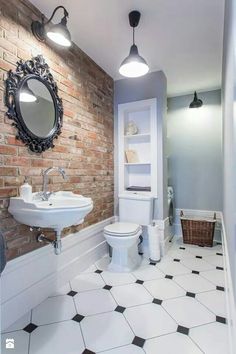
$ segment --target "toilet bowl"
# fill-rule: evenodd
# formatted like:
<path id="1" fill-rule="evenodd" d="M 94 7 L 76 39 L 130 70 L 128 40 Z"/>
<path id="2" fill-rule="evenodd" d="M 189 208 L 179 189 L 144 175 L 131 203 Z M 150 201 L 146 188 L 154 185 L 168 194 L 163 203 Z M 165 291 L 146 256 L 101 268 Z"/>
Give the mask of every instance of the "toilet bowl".
<path id="1" fill-rule="evenodd" d="M 129 272 L 134 270 L 140 265 L 141 261 L 141 257 L 138 253 L 138 249 L 139 237 L 142 233 L 142 229 L 140 225 L 134 223 L 124 222 L 117 222 L 104 227 L 104 236 L 107 242 L 112 248 L 112 256 L 110 264 L 108 266 L 108 270 L 116 272 Z"/>

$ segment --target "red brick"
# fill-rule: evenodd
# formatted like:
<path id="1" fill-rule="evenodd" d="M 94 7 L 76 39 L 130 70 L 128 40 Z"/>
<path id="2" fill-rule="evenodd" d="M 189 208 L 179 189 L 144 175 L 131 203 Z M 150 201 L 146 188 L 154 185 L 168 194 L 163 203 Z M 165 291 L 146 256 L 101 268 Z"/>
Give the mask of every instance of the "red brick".
<path id="1" fill-rule="evenodd" d="M 5 139 L 6 144 L 11 145 L 23 146 L 24 145 L 22 141 L 18 139 L 17 139 L 13 136 L 6 136 Z"/>
<path id="2" fill-rule="evenodd" d="M 31 162 L 30 158 L 26 157 L 6 157 L 5 160 L 5 165 L 12 166 L 30 166 L 30 162 Z"/>
<path id="3" fill-rule="evenodd" d="M 0 145 L 0 154 L 5 155 L 17 155 L 17 148 L 5 145 Z"/>
<path id="4" fill-rule="evenodd" d="M 5 167 L 0 166 L 0 176 L 17 176 L 17 168 Z"/>
<path id="5" fill-rule="evenodd" d="M 15 188 L 0 188 L 0 197 L 6 198 L 4 197 L 10 197 L 17 196 L 17 189 Z"/>

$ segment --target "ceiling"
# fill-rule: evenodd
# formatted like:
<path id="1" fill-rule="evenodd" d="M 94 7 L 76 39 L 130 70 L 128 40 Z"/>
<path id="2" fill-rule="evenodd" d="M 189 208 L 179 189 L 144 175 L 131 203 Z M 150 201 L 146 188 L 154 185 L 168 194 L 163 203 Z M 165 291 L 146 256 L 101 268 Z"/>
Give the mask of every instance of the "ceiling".
<path id="1" fill-rule="evenodd" d="M 224 7 L 224 0 L 85 0 L 66 0 L 62 1 L 56 0 L 30 0 L 33 4 L 49 17 L 56 6 L 63 4 L 69 12 L 68 26 L 71 32 L 73 41 L 110 75 L 116 80 L 122 78 L 118 72 L 120 63 L 128 54 L 132 39 L 132 32 L 128 22 L 128 13 L 132 10 L 139 10 L 142 14 L 139 26 L 136 31 L 136 41 L 140 53 L 147 61 L 151 71 L 163 70 L 167 77 L 169 96 L 179 95 L 191 92 L 196 89 L 201 91 L 219 88 L 221 84 L 221 75 Z M 62 17 L 58 14 L 58 20 Z"/>

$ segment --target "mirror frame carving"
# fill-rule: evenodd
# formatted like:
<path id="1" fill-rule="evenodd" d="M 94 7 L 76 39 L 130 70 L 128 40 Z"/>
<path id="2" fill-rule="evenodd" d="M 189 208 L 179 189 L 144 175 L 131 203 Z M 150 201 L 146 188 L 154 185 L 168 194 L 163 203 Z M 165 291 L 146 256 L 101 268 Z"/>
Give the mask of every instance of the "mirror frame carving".
<path id="1" fill-rule="evenodd" d="M 49 69 L 49 67 L 42 55 L 39 55 L 27 61 L 19 60 L 16 64 L 16 70 L 14 73 L 12 70 L 8 71 L 8 76 L 5 82 L 6 86 L 5 103 L 8 109 L 6 113 L 7 117 L 13 121 L 12 126 L 16 127 L 17 129 L 16 139 L 21 140 L 33 152 L 40 153 L 50 148 L 54 148 L 53 140 L 60 135 L 63 121 L 63 109 L 62 100 L 58 95 L 58 88 Z M 31 78 L 34 78 L 40 81 L 48 88 L 53 100 L 55 112 L 55 119 L 54 126 L 46 137 L 40 137 L 34 134 L 27 127 L 25 123 L 20 110 L 19 97 L 20 89 L 26 81 Z"/>

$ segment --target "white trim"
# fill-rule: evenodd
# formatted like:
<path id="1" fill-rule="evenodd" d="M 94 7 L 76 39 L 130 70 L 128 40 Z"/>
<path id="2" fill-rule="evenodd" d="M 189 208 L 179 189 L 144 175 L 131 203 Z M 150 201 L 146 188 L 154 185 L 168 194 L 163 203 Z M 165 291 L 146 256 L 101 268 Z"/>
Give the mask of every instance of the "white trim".
<path id="1" fill-rule="evenodd" d="M 1 306 L 2 330 L 4 330 L 30 310 L 39 304 L 64 284 L 73 278 L 107 253 L 107 245 L 103 235 L 103 228 L 107 225 L 114 221 L 114 216 L 105 220 L 81 230 L 62 239 L 62 253 L 57 256 L 54 254 L 53 247 L 49 245 L 12 260 L 7 265 L 1 276 Z"/>
<path id="2" fill-rule="evenodd" d="M 170 246 L 169 241 L 171 239 L 172 235 L 171 236 L 169 221 L 169 217 L 168 217 L 163 220 L 154 220 L 154 222 L 157 226 L 158 224 L 158 229 L 160 244 L 161 256 L 163 257 L 167 252 Z"/>
<path id="3" fill-rule="evenodd" d="M 225 276 L 225 281 L 226 287 L 225 285 L 226 297 L 227 312 L 228 326 L 228 332 L 230 348 L 230 354 L 232 354 L 236 353 L 236 339 L 235 335 L 236 327 L 236 314 L 234 297 L 233 288 L 232 276 L 231 273 L 229 261 L 229 255 L 228 250 L 226 233 L 225 228 L 223 214 L 221 213 L 222 235 L 222 242 L 225 258 L 224 262 Z"/>

